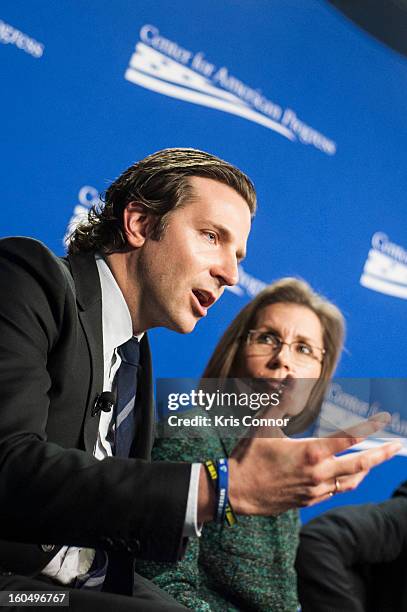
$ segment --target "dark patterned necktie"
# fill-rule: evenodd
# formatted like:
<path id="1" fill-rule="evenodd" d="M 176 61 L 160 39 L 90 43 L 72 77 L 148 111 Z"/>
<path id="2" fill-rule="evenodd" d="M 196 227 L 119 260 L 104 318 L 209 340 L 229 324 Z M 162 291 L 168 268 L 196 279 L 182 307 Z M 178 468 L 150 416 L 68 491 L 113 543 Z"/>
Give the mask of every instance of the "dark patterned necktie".
<path id="1" fill-rule="evenodd" d="M 135 401 L 137 389 L 137 375 L 138 371 L 140 354 L 139 343 L 137 339 L 133 337 L 118 348 L 118 352 L 121 358 L 121 363 L 116 376 L 116 386 L 117 398 L 114 416 L 115 430 L 113 454 L 118 457 L 128 457 L 135 432 Z"/>
<path id="2" fill-rule="evenodd" d="M 133 337 L 117 349 L 122 360 L 116 375 L 116 394 L 117 398 L 113 416 L 114 430 L 114 437 L 112 447 L 113 455 L 119 457 L 128 457 L 135 432 L 135 401 L 137 389 L 137 377 L 139 362 L 139 341 Z M 108 563 L 108 557 L 105 551 L 96 548 L 95 557 L 91 567 L 85 575 L 77 578 L 75 582 L 75 588 L 91 590 L 102 590 L 105 579 Z M 109 437 L 113 434 L 112 428 Z"/>

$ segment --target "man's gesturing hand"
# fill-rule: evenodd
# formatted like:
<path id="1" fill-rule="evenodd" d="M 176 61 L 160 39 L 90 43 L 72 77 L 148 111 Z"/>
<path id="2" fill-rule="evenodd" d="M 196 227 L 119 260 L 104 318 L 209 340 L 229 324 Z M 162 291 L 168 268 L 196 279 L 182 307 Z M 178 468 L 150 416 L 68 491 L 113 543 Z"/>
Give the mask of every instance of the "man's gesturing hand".
<path id="1" fill-rule="evenodd" d="M 318 439 L 289 439 L 282 434 L 277 437 L 261 437 L 261 430 L 255 432 L 256 436 L 248 439 L 241 440 L 235 448 L 230 458 L 229 498 L 236 513 L 248 515 L 276 515 L 291 508 L 308 506 L 327 499 L 331 493 L 353 490 L 363 479 L 371 468 L 391 458 L 401 447 L 400 442 L 390 442 L 373 449 L 337 457 L 335 455 L 361 442 L 368 436 L 381 429 L 389 418 L 387 414 L 381 414 L 334 436 Z"/>

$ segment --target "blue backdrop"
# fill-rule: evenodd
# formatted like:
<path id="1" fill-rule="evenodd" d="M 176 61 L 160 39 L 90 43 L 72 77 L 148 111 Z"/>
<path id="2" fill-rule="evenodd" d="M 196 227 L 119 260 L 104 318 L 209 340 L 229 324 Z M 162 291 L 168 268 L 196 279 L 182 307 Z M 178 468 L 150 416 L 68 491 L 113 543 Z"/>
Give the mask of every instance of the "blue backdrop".
<path id="1" fill-rule="evenodd" d="M 138 2 L 132 0 L 72 2 L 68 0 L 3 0 L 0 15 L 0 62 L 2 69 L 2 200 L 1 235 L 34 235 L 61 255 L 68 223 L 84 213 L 111 181 L 128 165 L 154 151 L 168 146 L 188 146 L 208 150 L 238 165 L 252 177 L 258 190 L 259 207 L 238 287 L 226 294 L 192 335 L 181 336 L 162 330 L 152 332 L 156 376 L 198 376 L 224 327 L 261 286 L 283 275 L 300 275 L 344 310 L 348 323 L 347 347 L 338 370 L 340 376 L 404 377 L 407 352 L 407 218 L 406 214 L 407 60 L 370 37 L 322 0 L 208 0 L 199 4 L 185 0 Z M 400 457 L 376 471 L 356 493 L 336 498 L 334 503 L 386 497 L 398 482 L 406 478 L 405 459 Z"/>

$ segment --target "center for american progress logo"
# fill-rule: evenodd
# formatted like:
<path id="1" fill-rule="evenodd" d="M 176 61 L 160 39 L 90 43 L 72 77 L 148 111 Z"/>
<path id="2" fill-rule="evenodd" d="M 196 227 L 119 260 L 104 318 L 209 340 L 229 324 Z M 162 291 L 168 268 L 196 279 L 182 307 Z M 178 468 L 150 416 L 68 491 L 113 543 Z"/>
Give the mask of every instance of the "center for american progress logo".
<path id="1" fill-rule="evenodd" d="M 219 67 L 205 58 L 205 54 L 200 51 L 195 53 L 184 48 L 176 42 L 162 36 L 157 27 L 150 25 L 143 25 L 140 31 L 140 39 L 135 46 L 135 50 L 130 59 L 129 65 L 125 72 L 125 79 L 134 84 L 164 95 L 236 115 L 270 129 L 291 141 L 313 146 L 327 155 L 335 155 L 337 147 L 336 143 L 298 118 L 296 112 L 290 108 L 284 108 L 263 95 L 261 90 L 250 87 L 231 74 L 226 66 Z"/>
<path id="2" fill-rule="evenodd" d="M 387 235 L 381 232 L 376 232 L 372 238 L 371 248 L 368 255 L 360 281 L 361 285 L 381 293 L 400 298 L 407 299 L 407 251 L 402 246 L 391 242 Z"/>

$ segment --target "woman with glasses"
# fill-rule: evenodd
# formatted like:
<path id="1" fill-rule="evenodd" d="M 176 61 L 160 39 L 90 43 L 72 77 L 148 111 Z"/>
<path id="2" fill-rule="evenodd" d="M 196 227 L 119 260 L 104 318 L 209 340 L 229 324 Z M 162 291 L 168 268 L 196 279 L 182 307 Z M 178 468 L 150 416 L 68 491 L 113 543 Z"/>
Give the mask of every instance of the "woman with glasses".
<path id="1" fill-rule="evenodd" d="M 232 381 L 243 389 L 248 386 L 276 392 L 280 399 L 278 406 L 268 411 L 268 416 L 289 417 L 288 427 L 271 435 L 285 435 L 305 431 L 319 413 L 326 388 L 336 366 L 343 345 L 344 320 L 338 308 L 316 292 L 305 282 L 291 277 L 272 283 L 244 307 L 227 329 L 214 351 L 203 374 L 203 379 L 240 379 Z M 204 525 L 201 538 L 190 538 L 183 561 L 174 564 L 146 562 L 138 562 L 137 570 L 166 590 L 181 603 L 197 612 L 251 610 L 262 612 L 295 612 L 298 606 L 294 565 L 300 524 L 297 510 L 292 510 L 276 517 L 240 516 L 233 528 L 212 523 Z M 157 440 L 153 453 L 153 460 L 200 462 L 229 455 L 237 441 L 236 437 L 224 436 L 218 431 L 200 438 L 164 438 Z M 266 414 L 264 410 L 255 415 Z"/>

